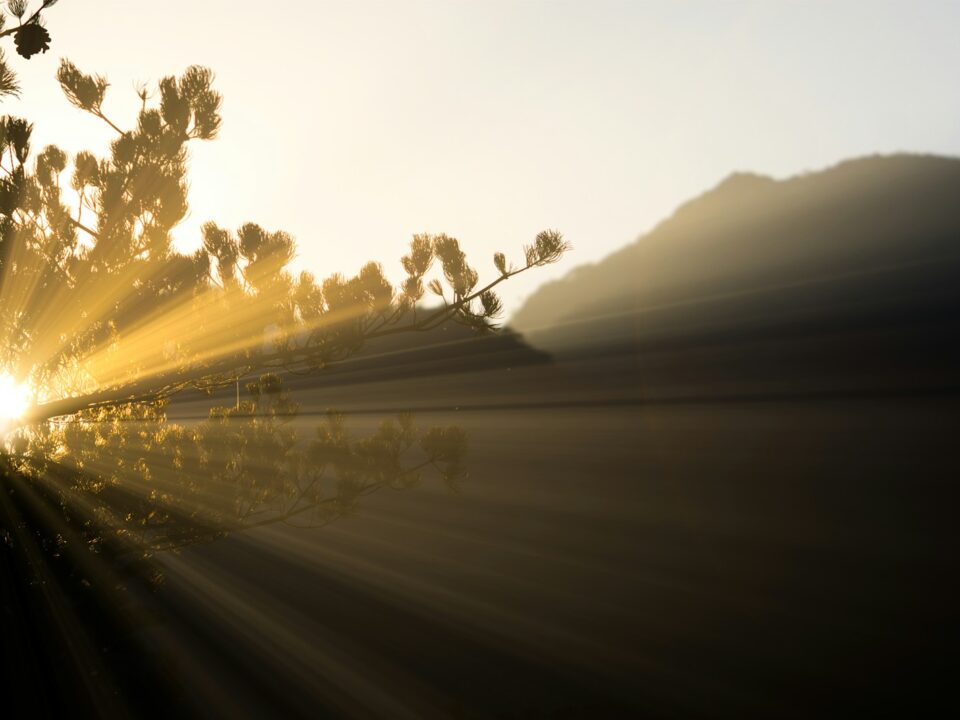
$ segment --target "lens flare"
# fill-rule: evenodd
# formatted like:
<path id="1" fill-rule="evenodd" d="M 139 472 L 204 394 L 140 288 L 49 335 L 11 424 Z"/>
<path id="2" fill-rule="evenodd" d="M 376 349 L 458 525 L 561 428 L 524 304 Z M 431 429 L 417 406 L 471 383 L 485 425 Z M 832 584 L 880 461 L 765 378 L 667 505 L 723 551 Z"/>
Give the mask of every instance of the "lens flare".
<path id="1" fill-rule="evenodd" d="M 18 419 L 27 411 L 31 404 L 31 394 L 29 388 L 24 384 L 18 383 L 9 373 L 0 373 L 0 424 L 5 424 Z"/>

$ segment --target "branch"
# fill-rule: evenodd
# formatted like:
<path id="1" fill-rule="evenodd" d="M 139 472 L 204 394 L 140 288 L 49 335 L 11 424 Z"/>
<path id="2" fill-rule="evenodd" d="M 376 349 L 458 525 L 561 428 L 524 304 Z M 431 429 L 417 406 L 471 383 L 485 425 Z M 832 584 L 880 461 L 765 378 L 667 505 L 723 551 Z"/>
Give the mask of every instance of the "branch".
<path id="1" fill-rule="evenodd" d="M 0 38 L 15 34 L 20 28 L 35 22 L 38 20 L 41 13 L 57 1 L 58 0 L 44 0 L 43 4 L 25 22 L 21 22 L 17 27 L 10 28 L 4 31 L 0 32 Z"/>
<path id="2" fill-rule="evenodd" d="M 413 331 L 427 331 L 436 327 L 474 300 L 478 298 L 484 293 L 489 291 L 508 279 L 546 263 L 532 262 L 519 269 L 509 271 L 484 287 L 429 315 L 421 321 L 389 329 L 372 332 L 364 336 L 365 340 L 374 339 L 385 336 Z"/>
<path id="3" fill-rule="evenodd" d="M 210 529 L 211 533 L 239 533 L 279 523 L 284 523 L 310 510 L 316 509 L 324 505 L 335 503 L 343 499 L 335 496 L 321 499 L 299 508 L 251 523 L 238 523 Z M 165 552 L 179 549 L 193 545 L 200 541 L 196 538 L 189 539 L 156 546 L 150 549 L 155 552 Z M 356 494 L 356 497 L 364 497 L 386 486 L 385 482 L 378 482 L 366 486 Z"/>
<path id="4" fill-rule="evenodd" d="M 84 231 L 95 238 L 100 239 L 100 234 L 85 225 L 78 220 L 74 219 L 70 215 L 69 219 L 72 224 L 76 227 Z"/>
<path id="5" fill-rule="evenodd" d="M 127 132 L 121 129 L 107 117 L 103 113 L 99 108 L 90 111 L 92 114 L 100 119 L 106 123 L 114 130 L 122 136 L 127 135 Z"/>
<path id="6" fill-rule="evenodd" d="M 52 401 L 32 408 L 23 418 L 24 425 L 40 422 L 56 417 L 72 415 L 84 410 L 106 408 L 165 399 L 189 387 L 218 387 L 234 382 L 238 368 L 245 367 L 247 372 L 324 365 L 331 361 L 331 353 L 327 348 L 297 347 L 276 352 L 251 355 L 240 352 L 200 367 L 185 367 L 163 374 L 89 394 Z M 535 267 L 549 264 L 553 260 L 541 258 L 530 261 L 521 268 L 505 272 L 482 288 L 431 314 L 421 320 L 405 325 L 361 333 L 361 340 L 365 341 L 405 332 L 423 332 L 433 329 L 483 294 L 509 279 Z"/>

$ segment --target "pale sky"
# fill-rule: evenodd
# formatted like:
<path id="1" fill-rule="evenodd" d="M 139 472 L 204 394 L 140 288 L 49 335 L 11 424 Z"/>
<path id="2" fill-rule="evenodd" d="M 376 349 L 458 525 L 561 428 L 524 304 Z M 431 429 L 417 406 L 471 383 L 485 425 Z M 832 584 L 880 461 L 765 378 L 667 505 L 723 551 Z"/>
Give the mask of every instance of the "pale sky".
<path id="1" fill-rule="evenodd" d="M 483 278 L 494 276 L 490 255 L 499 249 L 519 260 L 521 246 L 543 228 L 558 228 L 575 247 L 561 264 L 509 282 L 502 293 L 509 313 L 542 282 L 608 255 L 669 215 L 677 205 L 713 186 L 732 171 L 747 170 L 782 177 L 864 154 L 905 151 L 960 155 L 960 2 L 831 2 L 537 1 L 293 1 L 199 0 L 178 3 L 129 0 L 63 0 L 47 13 L 52 51 L 25 62 L 4 46 L 25 87 L 20 99 L 4 99 L 0 113 L 22 114 L 35 122 L 35 149 L 53 141 L 70 152 L 86 148 L 102 152 L 111 134 L 63 100 L 53 76 L 60 56 L 70 57 L 83 71 L 106 74 L 112 83 L 104 109 L 120 126 L 132 125 L 136 109 L 134 85 L 199 63 L 213 68 L 225 99 L 223 132 L 218 140 L 193 146 L 190 217 L 177 234 L 184 246 L 197 245 L 199 224 L 210 219 L 232 228 L 248 220 L 292 233 L 298 240 L 297 266 L 324 276 L 335 271 L 355 273 L 366 260 L 379 260 L 395 280 L 409 238 L 415 232 L 445 232 L 459 238 Z"/>

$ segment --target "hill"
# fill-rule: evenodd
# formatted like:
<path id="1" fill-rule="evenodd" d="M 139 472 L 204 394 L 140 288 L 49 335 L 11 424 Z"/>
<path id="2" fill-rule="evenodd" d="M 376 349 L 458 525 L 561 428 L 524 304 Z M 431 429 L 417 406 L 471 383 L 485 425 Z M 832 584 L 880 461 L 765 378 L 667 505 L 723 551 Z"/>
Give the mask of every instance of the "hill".
<path id="1" fill-rule="evenodd" d="M 775 368 L 783 381 L 841 374 L 848 380 L 868 377 L 887 386 L 893 376 L 938 384 L 956 365 L 960 335 L 956 318 L 960 303 L 960 163 L 958 159 L 912 155 L 852 159 L 825 170 L 780 180 L 744 173 L 733 174 L 710 191 L 684 205 L 647 235 L 595 265 L 577 268 L 564 279 L 544 286 L 510 320 L 533 344 L 563 357 L 630 356 L 629 367 L 644 370 L 651 381 L 656 375 L 653 365 L 668 366 L 677 355 L 704 379 L 723 365 L 741 379 Z"/>
<path id="2" fill-rule="evenodd" d="M 828 169 L 780 181 L 748 173 L 734 173 L 709 192 L 685 204 L 651 232 L 597 264 L 574 269 L 565 279 L 545 285 L 512 317 L 511 326 L 522 332 L 534 332 L 556 324 L 608 313 L 643 309 L 658 304 L 703 299 L 712 295 L 764 289 L 782 283 L 804 282 L 847 273 L 858 273 L 903 264 L 934 261 L 960 253 L 960 159 L 898 155 L 850 160 Z"/>

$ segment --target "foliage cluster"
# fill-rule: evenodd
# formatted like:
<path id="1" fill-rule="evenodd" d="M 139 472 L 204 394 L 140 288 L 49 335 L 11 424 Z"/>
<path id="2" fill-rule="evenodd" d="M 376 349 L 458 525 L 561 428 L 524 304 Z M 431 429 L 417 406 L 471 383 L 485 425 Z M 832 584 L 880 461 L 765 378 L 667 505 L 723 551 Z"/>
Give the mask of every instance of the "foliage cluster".
<path id="1" fill-rule="evenodd" d="M 115 136 L 105 157 L 85 150 L 72 157 L 54 145 L 33 152 L 31 122 L 6 115 L 0 123 L 0 368 L 34 389 L 34 404 L 21 428 L 7 435 L 6 469 L 29 491 L 43 485 L 45 495 L 55 497 L 75 536 L 89 547 L 120 542 L 152 553 L 270 522 L 321 524 L 350 510 L 359 498 L 382 487 L 406 487 L 418 481 L 422 470 L 434 468 L 451 483 L 463 473 L 464 434 L 455 428 L 435 428 L 420 434 L 409 417 L 387 422 L 369 439 L 350 440 L 341 417 L 331 414 L 311 442 L 299 439 L 289 425 L 297 407 L 278 373 L 314 372 L 355 353 L 378 336 L 429 330 L 449 321 L 481 330 L 492 328 L 502 306 L 493 288 L 518 273 L 556 261 L 567 247 L 559 233 L 545 230 L 525 249 L 523 264 L 511 266 L 501 252 L 494 256 L 497 277 L 483 286 L 455 237 L 417 234 L 401 262 L 407 277 L 394 289 L 378 263 L 368 263 L 352 278 L 335 273 L 320 282 L 307 271 L 296 276 L 287 269 L 296 249 L 291 235 L 249 223 L 232 232 L 210 222 L 202 227 L 202 247 L 187 255 L 174 249 L 171 233 L 188 212 L 188 144 L 215 139 L 221 126 L 220 101 L 210 70 L 195 66 L 160 81 L 153 94 L 144 87 L 135 124 L 125 131 L 107 115 L 104 105 L 108 82 L 63 60 L 57 76 L 68 102 L 109 126 Z M 250 377 L 247 401 L 212 409 L 206 422 L 190 426 L 168 422 L 170 398 L 191 387 L 208 393 Z M 428 312 L 421 303 L 429 290 L 441 304 Z"/>

